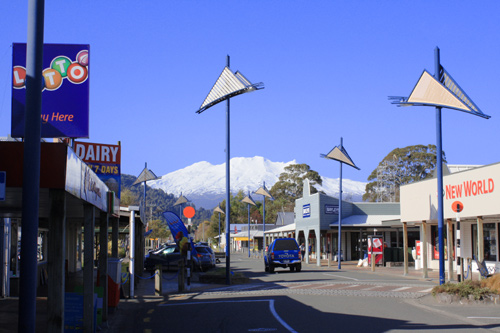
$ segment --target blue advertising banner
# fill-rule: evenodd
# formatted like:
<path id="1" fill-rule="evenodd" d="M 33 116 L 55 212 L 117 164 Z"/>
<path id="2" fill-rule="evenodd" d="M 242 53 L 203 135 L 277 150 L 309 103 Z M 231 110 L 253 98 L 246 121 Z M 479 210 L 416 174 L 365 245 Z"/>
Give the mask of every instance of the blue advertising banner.
<path id="1" fill-rule="evenodd" d="M 89 45 L 69 44 L 44 44 L 43 55 L 43 89 L 42 93 L 41 134 L 43 138 L 65 137 L 76 138 L 89 138 Z M 24 122 L 26 91 L 26 43 L 13 43 L 12 102 L 11 137 L 24 137 Z"/>
<path id="2" fill-rule="evenodd" d="M 167 224 L 176 243 L 179 247 L 181 253 L 185 255 L 187 253 L 187 249 L 188 241 L 191 243 L 192 255 L 196 255 L 196 251 L 193 243 L 189 236 L 188 232 L 184 224 L 180 218 L 173 212 L 168 211 L 163 213 L 163 216 L 167 222 Z"/>

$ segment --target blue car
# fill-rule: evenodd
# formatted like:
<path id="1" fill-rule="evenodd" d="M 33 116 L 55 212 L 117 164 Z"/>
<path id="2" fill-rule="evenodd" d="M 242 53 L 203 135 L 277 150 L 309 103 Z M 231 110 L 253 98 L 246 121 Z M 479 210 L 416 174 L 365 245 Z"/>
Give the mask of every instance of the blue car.
<path id="1" fill-rule="evenodd" d="M 274 273 L 275 267 L 288 268 L 293 272 L 294 271 L 301 272 L 301 253 L 298 244 L 294 238 L 279 238 L 281 239 L 276 239 L 270 244 L 264 257 L 265 269 L 266 272 Z"/>

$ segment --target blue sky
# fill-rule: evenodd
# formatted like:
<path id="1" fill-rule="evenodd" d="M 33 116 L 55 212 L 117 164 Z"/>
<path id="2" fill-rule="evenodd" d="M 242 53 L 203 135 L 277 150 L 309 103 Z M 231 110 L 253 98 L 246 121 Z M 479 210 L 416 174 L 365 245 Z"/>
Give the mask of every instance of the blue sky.
<path id="1" fill-rule="evenodd" d="M 320 158 L 344 139 L 344 146 L 361 171 L 344 166 L 343 177 L 364 182 L 381 160 L 394 148 L 418 144 L 436 144 L 435 110 L 429 107 L 398 108 L 387 101 L 389 95 L 408 96 L 423 70 L 434 73 L 434 50 L 437 45 L 441 51 L 441 63 L 483 112 L 493 117 L 487 120 L 454 110 L 443 110 L 443 148 L 450 164 L 487 164 L 499 162 L 498 150 L 500 117 L 495 106 L 500 86 L 500 47 L 498 31 L 499 2 L 495 1 L 269 1 L 124 1 L 45 1 L 45 43 L 90 44 L 90 138 L 82 141 L 115 144 L 122 141 L 122 173 L 139 175 L 145 164 L 159 176 L 201 161 L 220 164 L 225 162 L 225 104 L 220 104 L 201 114 L 195 114 L 226 64 L 226 55 L 230 55 L 232 71 L 240 70 L 251 82 L 263 82 L 266 89 L 236 97 L 231 100 L 231 157 L 261 156 L 276 162 L 296 161 L 307 164 L 324 176 L 336 179 L 339 175 L 338 163 Z M 27 42 L 27 1 L 1 1 L 0 7 L 0 137 L 10 133 L 12 42 Z"/>

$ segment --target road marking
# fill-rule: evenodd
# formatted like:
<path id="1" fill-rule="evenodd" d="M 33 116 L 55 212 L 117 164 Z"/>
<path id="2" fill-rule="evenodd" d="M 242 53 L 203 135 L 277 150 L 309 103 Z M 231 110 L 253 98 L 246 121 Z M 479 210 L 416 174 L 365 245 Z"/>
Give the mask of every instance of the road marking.
<path id="1" fill-rule="evenodd" d="M 293 333 L 297 333 L 297 331 L 296 331 L 292 328 L 284 321 L 281 318 L 277 313 L 274 307 L 274 299 L 265 299 L 263 300 L 240 300 L 222 301 L 200 302 L 192 302 L 180 303 L 174 304 L 176 303 L 166 304 L 161 304 L 158 306 L 169 306 L 190 305 L 209 304 L 232 303 L 239 303 L 260 302 L 269 302 L 269 307 L 271 312 L 277 321 L 286 329 L 290 332 Z"/>
<path id="2" fill-rule="evenodd" d="M 347 277 L 333 274 L 325 273 L 322 274 L 325 275 L 337 277 L 347 279 L 358 281 L 359 281 L 358 279 L 354 278 Z"/>
<path id="3" fill-rule="evenodd" d="M 367 291 L 379 288 L 382 288 L 386 286 L 373 286 L 371 287 L 361 289 L 361 290 Z"/>
<path id="4" fill-rule="evenodd" d="M 500 319 L 500 317 L 476 317 L 472 316 L 474 317 L 468 317 L 466 318 L 473 319 Z"/>
<path id="5" fill-rule="evenodd" d="M 419 291 L 419 292 L 426 293 L 431 292 L 433 288 L 428 288 L 430 289 L 427 289 Z"/>
<path id="6" fill-rule="evenodd" d="M 401 287 L 399 288 L 394 289 L 391 291 L 401 291 L 413 288 L 411 287 Z"/>

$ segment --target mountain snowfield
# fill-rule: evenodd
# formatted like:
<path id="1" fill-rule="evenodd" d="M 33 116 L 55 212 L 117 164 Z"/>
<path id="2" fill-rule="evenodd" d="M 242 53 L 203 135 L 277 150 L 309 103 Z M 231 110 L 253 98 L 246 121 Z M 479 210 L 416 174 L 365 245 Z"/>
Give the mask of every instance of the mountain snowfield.
<path id="1" fill-rule="evenodd" d="M 185 168 L 166 174 L 160 180 L 147 182 L 149 186 L 163 190 L 167 193 L 172 193 L 178 197 L 181 193 L 198 207 L 202 207 L 206 209 L 212 209 L 225 199 L 226 182 L 225 177 L 225 163 L 216 165 L 203 161 L 191 165 Z M 279 179 L 279 175 L 283 172 L 285 167 L 292 164 L 298 164 L 295 160 L 288 162 L 274 162 L 259 156 L 249 158 L 241 157 L 232 158 L 230 164 L 231 168 L 230 173 L 231 180 L 230 184 L 232 194 L 242 190 L 246 193 L 256 191 L 265 182 L 268 191 Z M 343 199 L 356 202 L 361 200 L 367 183 L 343 179 Z M 316 188 L 334 197 L 338 197 L 339 187 L 339 179 L 334 179 L 323 177 L 323 185 Z M 253 195 L 254 200 L 260 200 L 261 195 Z"/>

